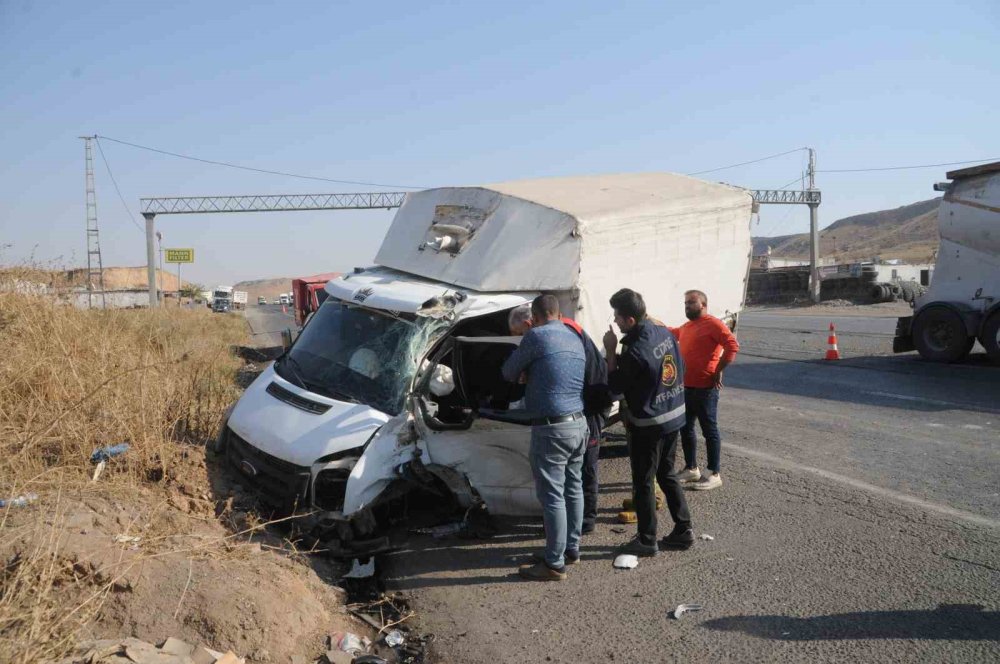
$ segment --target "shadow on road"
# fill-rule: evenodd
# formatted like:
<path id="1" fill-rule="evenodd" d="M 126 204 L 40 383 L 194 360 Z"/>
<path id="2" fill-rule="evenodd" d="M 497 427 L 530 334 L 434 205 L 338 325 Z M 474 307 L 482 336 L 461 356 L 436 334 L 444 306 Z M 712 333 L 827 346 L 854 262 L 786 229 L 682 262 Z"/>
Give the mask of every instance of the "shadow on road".
<path id="1" fill-rule="evenodd" d="M 740 632 L 762 638 L 791 641 L 887 639 L 926 640 L 1000 640 L 1000 612 L 983 610 L 983 606 L 964 604 L 944 604 L 933 610 L 870 611 L 836 614 L 806 618 L 797 618 L 782 616 L 732 616 L 705 621 L 701 625 L 714 630 Z"/>
<path id="2" fill-rule="evenodd" d="M 935 364 L 918 360 L 902 360 L 891 357 L 870 357 L 828 362 L 822 360 L 774 361 L 757 360 L 737 362 L 726 371 L 725 386 L 745 390 L 772 393 L 843 402 L 867 406 L 879 406 L 924 412 L 959 410 L 1000 413 L 1000 399 L 995 386 L 1000 376 L 1000 368 L 988 365 L 964 366 Z"/>

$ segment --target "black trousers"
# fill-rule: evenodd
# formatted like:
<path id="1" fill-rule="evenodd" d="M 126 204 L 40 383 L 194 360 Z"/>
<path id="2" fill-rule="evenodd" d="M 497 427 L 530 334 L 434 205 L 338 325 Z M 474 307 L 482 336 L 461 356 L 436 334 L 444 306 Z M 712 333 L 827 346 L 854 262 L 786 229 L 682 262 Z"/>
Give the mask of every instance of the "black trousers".
<path id="1" fill-rule="evenodd" d="M 589 529 L 596 524 L 599 488 L 598 464 L 600 445 L 588 440 L 588 447 L 585 454 L 582 473 L 583 485 L 584 515 L 582 524 L 584 528 Z"/>
<path id="2" fill-rule="evenodd" d="M 657 526 L 654 480 L 658 483 L 665 496 L 672 519 L 677 526 L 690 527 L 690 516 L 684 494 L 674 468 L 679 431 L 665 433 L 657 427 L 638 427 L 628 430 L 629 452 L 632 474 L 633 494 L 638 524 L 638 532 L 641 542 L 648 545 L 656 544 Z"/>

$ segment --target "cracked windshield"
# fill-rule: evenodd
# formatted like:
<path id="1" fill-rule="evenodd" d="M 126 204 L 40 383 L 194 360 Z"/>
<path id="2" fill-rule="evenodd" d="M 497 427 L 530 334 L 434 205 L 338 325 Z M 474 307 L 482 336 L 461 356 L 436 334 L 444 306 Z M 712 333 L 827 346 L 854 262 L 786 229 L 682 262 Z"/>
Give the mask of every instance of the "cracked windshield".
<path id="1" fill-rule="evenodd" d="M 409 382 L 416 368 L 416 358 L 422 349 L 428 321 L 402 315 L 394 316 L 374 310 L 329 300 L 320 308 L 286 356 L 276 363 L 275 370 L 283 378 L 308 390 L 338 400 L 365 404 L 385 413 L 394 415 L 400 412 Z"/>

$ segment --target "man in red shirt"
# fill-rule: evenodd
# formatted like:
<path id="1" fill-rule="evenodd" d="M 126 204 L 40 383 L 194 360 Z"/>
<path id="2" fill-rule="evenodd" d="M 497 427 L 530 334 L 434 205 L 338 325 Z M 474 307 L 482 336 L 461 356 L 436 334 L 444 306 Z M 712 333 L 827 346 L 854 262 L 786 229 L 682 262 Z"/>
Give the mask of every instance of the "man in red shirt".
<path id="1" fill-rule="evenodd" d="M 706 294 L 696 289 L 685 292 L 685 314 L 689 321 L 679 328 L 670 328 L 678 340 L 685 367 L 684 385 L 685 389 L 686 423 L 681 432 L 682 443 L 686 468 L 678 474 L 678 479 L 694 490 L 712 490 L 722 484 L 720 472 L 721 440 L 717 420 L 717 411 L 723 371 L 735 358 L 740 347 L 734 335 L 720 319 L 709 314 Z M 695 423 L 699 423 L 707 446 L 707 469 L 703 474 L 697 466 L 697 437 L 695 431 Z"/>

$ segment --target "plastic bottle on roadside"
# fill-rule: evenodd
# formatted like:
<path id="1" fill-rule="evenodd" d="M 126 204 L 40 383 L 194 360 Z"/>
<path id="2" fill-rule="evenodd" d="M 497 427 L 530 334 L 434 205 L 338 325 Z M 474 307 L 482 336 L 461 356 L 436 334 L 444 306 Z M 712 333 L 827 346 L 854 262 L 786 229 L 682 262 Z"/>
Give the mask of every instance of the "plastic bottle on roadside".
<path id="1" fill-rule="evenodd" d="M 13 507 L 23 507 L 37 500 L 38 498 L 37 494 L 30 493 L 27 494 L 8 499 L 0 499 L 0 508 Z"/>

